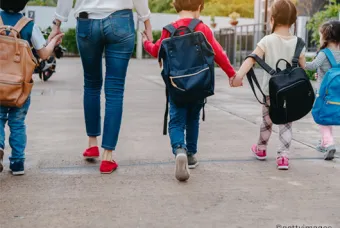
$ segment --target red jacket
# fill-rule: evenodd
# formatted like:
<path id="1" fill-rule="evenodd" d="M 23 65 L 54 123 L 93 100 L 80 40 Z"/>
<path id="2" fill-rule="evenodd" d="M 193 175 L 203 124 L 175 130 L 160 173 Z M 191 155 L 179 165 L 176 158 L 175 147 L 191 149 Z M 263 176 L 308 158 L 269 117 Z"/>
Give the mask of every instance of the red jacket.
<path id="1" fill-rule="evenodd" d="M 196 27 L 195 31 L 199 31 L 203 33 L 205 36 L 207 40 L 211 45 L 215 53 L 215 61 L 223 70 L 228 76 L 229 77 L 233 77 L 236 73 L 234 69 L 231 65 L 229 60 L 226 54 L 221 46 L 214 37 L 214 36 L 211 30 L 208 26 L 203 23 L 201 23 Z M 162 41 L 167 38 L 170 37 L 170 33 L 166 30 L 163 30 L 162 33 L 161 38 L 154 44 L 150 41 L 145 41 L 144 43 L 144 47 L 147 52 L 154 57 L 157 58 L 158 56 L 159 49 Z M 192 19 L 188 18 L 184 18 L 184 19 L 177 20 L 177 21 L 173 23 L 174 27 L 178 28 L 182 26 L 188 26 L 190 23 Z"/>

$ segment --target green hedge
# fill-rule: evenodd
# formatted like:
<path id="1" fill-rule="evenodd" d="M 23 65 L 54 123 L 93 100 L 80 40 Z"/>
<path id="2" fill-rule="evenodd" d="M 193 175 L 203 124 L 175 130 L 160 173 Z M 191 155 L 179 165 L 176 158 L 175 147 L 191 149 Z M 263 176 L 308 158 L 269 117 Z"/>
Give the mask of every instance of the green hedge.
<path id="1" fill-rule="evenodd" d="M 77 55 L 79 53 L 76 40 L 76 30 L 74 29 L 69 29 L 65 34 L 62 45 L 66 48 L 68 53 L 76 54 Z"/>
<path id="2" fill-rule="evenodd" d="M 66 48 L 68 53 L 74 54 L 78 55 L 79 53 L 76 40 L 76 30 L 74 29 L 69 29 L 65 34 L 62 45 Z M 157 41 L 161 36 L 161 31 L 153 31 L 153 35 L 154 41 Z M 134 59 L 136 56 L 137 37 L 137 31 L 136 34 L 136 39 L 135 46 L 133 54 Z M 143 57 L 150 57 L 144 50 L 143 48 Z"/>

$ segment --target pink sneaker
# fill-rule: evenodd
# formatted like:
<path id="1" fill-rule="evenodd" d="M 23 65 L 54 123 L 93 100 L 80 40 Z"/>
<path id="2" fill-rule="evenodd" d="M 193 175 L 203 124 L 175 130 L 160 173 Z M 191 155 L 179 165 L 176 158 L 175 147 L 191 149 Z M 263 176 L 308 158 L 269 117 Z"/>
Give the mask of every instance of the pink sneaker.
<path id="1" fill-rule="evenodd" d="M 288 170 L 289 166 L 289 158 L 285 156 L 278 156 L 276 162 L 277 160 L 277 166 L 279 170 Z"/>
<path id="2" fill-rule="evenodd" d="M 266 150 L 258 150 L 257 146 L 258 145 L 254 144 L 251 149 L 251 150 L 255 156 L 258 160 L 265 160 L 267 156 L 266 155 Z"/>

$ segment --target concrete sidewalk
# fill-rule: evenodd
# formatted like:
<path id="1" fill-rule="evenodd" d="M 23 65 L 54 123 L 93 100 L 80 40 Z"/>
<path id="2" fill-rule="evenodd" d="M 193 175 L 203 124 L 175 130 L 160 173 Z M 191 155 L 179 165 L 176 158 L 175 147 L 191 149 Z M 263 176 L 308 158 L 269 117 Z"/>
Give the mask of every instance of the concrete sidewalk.
<path id="1" fill-rule="evenodd" d="M 278 136 L 274 132 L 269 149 L 269 159 L 265 162 L 256 161 L 250 152 L 250 146 L 257 141 L 261 109 L 247 84 L 242 88 L 229 88 L 228 81 L 219 68 L 217 72 L 216 95 L 209 99 L 206 109 L 206 121 L 201 124 L 198 158 L 201 165 L 191 173 L 191 177 L 187 183 L 178 183 L 174 177 L 174 158 L 171 153 L 168 136 L 162 136 L 162 131 L 165 102 L 164 88 L 157 62 L 150 60 L 141 61 L 131 60 L 126 87 L 124 115 L 121 133 L 116 155 L 120 168 L 111 175 L 99 175 L 99 162 L 89 163 L 82 159 L 82 152 L 87 145 L 84 124 L 82 104 L 83 79 L 80 59 L 70 59 L 60 60 L 57 67 L 58 73 L 45 83 L 40 82 L 37 77 L 32 97 L 32 104 L 28 116 L 28 138 L 26 175 L 14 178 L 8 171 L 8 162 L 9 148 L 6 149 L 5 171 L 0 174 L 0 228 L 26 227 L 31 228 L 45 228 L 130 227 L 161 228 L 166 227 L 205 228 L 262 227 L 269 228 L 289 226 L 325 226 L 340 227 L 339 209 L 340 189 L 338 174 L 340 170 L 339 159 L 330 162 L 322 161 L 322 154 L 318 153 L 312 148 L 319 138 L 318 128 L 310 115 L 294 125 L 294 139 L 291 156 L 291 167 L 289 171 L 277 171 L 275 163 L 275 150 L 278 143 Z M 336 134 L 340 137 L 340 131 L 336 129 Z"/>

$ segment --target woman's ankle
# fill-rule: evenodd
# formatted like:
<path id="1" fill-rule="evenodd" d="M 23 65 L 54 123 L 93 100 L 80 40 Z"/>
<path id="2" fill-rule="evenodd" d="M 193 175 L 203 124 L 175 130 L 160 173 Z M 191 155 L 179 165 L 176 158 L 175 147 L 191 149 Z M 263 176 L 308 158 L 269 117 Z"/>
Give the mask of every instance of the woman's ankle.
<path id="1" fill-rule="evenodd" d="M 88 140 L 89 144 L 88 143 L 90 149 L 92 147 L 97 147 L 98 145 L 97 137 L 89 137 L 89 142 Z"/>
<path id="2" fill-rule="evenodd" d="M 102 159 L 104 161 L 112 161 L 113 159 L 113 157 L 112 152 L 114 151 L 110 150 L 104 150 L 103 156 Z"/>

